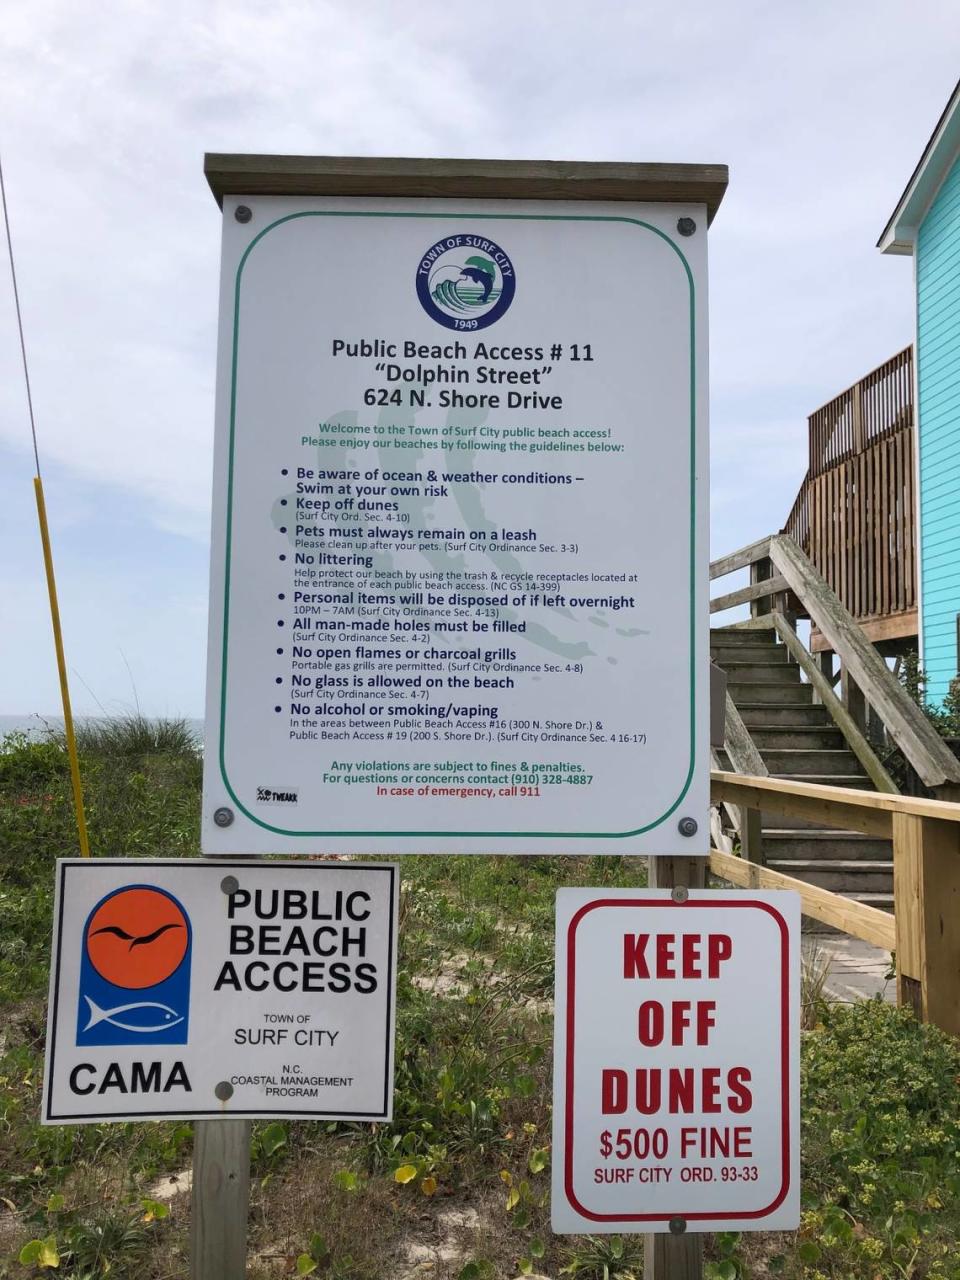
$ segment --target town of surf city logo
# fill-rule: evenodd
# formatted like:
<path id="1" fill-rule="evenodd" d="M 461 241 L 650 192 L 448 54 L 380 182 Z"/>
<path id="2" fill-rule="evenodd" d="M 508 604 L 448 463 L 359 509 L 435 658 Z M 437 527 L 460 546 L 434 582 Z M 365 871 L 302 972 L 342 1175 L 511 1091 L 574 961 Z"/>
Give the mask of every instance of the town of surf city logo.
<path id="1" fill-rule="evenodd" d="M 500 319 L 512 304 L 516 287 L 516 277 L 511 259 L 498 244 L 480 235 L 463 234 L 444 238 L 430 246 L 420 261 L 416 278 L 417 293 L 424 310 L 438 323 L 455 330 L 476 330 L 488 327 Z"/>
<path id="2" fill-rule="evenodd" d="M 192 930 L 186 911 L 172 894 L 152 886 L 134 885 L 119 888 L 102 898 L 87 917 L 82 938 L 76 1045 L 111 1045 L 187 1044 L 188 1031 Z"/>

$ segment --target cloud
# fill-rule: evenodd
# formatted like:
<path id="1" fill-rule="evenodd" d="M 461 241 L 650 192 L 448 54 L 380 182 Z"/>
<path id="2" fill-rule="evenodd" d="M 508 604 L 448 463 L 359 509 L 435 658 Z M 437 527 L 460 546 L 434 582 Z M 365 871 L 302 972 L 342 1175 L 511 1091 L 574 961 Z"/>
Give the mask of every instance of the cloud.
<path id="1" fill-rule="evenodd" d="M 205 534 L 212 438 L 219 220 L 201 172 L 203 149 L 314 151 L 431 151 L 446 133 L 453 143 L 459 129 L 484 127 L 466 77 L 451 60 L 383 21 L 354 13 L 345 26 L 342 9 L 326 4 L 210 6 L 195 19 L 191 6 L 103 5 L 95 28 L 58 4 L 40 3 L 3 33 L 0 111 L 19 121 L 5 158 L 37 411 L 44 452 L 87 478 L 111 482 L 146 499 L 148 515 L 159 522 Z M 23 443 L 24 427 L 12 321 L 5 297 L 0 324 L 0 439 Z"/>

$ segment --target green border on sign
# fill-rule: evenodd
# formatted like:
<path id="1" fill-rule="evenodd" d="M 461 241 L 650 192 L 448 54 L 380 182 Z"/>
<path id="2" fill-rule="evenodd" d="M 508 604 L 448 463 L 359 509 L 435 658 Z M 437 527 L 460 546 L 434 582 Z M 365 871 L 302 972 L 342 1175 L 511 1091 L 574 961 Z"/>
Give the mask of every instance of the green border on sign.
<path id="1" fill-rule="evenodd" d="M 434 212 L 306 211 L 286 215 L 270 224 L 251 241 L 240 260 L 235 278 L 230 399 L 230 424 L 225 543 L 223 630 L 220 707 L 219 764 L 223 784 L 235 804 L 250 820 L 269 832 L 292 837 L 332 837 L 399 838 L 450 837 L 476 839 L 507 838 L 522 840 L 566 837 L 580 839 L 621 839 L 645 833 L 660 825 L 677 809 L 689 789 L 694 774 L 696 733 L 695 624 L 696 542 L 696 340 L 695 285 L 690 266 L 679 246 L 662 230 L 641 220 L 627 217 L 591 215 L 488 214 L 440 211 Z M 594 222 L 630 224 L 651 231 L 671 247 L 684 267 L 689 287 L 690 385 L 690 488 L 689 557 L 690 589 L 689 649 L 690 695 L 689 725 L 690 751 L 687 776 L 676 800 L 658 819 L 634 830 L 619 832 L 501 831 L 470 832 L 456 831 L 294 831 L 267 823 L 247 809 L 235 793 L 227 776 L 225 761 L 226 696 L 233 503 L 233 485 L 241 283 L 244 267 L 254 247 L 271 231 L 285 223 L 307 217 L 357 218 L 460 219 L 472 220 Z"/>

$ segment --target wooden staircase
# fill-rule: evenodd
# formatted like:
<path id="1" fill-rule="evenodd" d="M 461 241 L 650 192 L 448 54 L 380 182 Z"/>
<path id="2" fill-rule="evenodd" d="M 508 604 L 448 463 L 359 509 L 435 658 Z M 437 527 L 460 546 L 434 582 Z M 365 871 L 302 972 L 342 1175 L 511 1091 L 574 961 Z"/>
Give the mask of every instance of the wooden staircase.
<path id="1" fill-rule="evenodd" d="M 773 629 L 712 629 L 711 656 L 727 675 L 729 693 L 770 776 L 835 786 L 873 789 L 873 784 L 824 706 L 814 702 L 812 685 L 801 680 L 801 670 Z M 786 828 L 783 820 L 761 812 L 763 859 L 766 866 L 869 905 L 893 909 L 893 858 L 892 841 L 829 828 L 796 819 Z M 725 751 L 717 751 L 721 769 L 735 771 Z"/>

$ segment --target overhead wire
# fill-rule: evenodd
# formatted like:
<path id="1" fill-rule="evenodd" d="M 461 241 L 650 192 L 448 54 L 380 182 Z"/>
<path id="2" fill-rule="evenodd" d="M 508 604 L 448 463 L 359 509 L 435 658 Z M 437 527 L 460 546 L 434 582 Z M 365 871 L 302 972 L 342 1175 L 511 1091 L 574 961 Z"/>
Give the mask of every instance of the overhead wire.
<path id="1" fill-rule="evenodd" d="M 0 194 L 11 275 L 36 472 L 33 483 L 37 508 L 63 711 L 65 738 L 70 770 L 79 845 L 82 856 L 89 857 L 90 853 L 83 794 L 65 658 L 53 560 L 42 480 L 36 424 L 15 261 L 2 162 L 0 156 Z"/>

